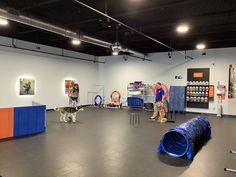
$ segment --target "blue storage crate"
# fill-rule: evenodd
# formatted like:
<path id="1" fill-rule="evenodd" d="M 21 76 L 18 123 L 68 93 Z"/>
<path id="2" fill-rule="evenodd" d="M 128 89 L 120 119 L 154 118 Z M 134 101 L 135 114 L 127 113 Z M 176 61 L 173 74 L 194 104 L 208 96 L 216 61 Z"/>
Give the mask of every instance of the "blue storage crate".
<path id="1" fill-rule="evenodd" d="M 128 101 L 127 99 L 128 105 L 130 107 L 136 107 L 141 108 L 139 107 L 143 108 L 144 107 L 144 103 L 143 99 L 136 97 L 128 97 Z"/>

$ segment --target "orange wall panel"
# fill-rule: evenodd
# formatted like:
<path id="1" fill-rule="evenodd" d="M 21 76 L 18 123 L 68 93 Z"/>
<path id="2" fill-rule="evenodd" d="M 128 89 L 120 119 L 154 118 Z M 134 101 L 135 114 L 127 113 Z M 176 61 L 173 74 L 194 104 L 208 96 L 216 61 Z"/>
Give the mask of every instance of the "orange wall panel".
<path id="1" fill-rule="evenodd" d="M 9 138 L 13 137 L 14 135 L 14 108 L 3 108 L 5 109 L 0 109 L 0 139 Z"/>

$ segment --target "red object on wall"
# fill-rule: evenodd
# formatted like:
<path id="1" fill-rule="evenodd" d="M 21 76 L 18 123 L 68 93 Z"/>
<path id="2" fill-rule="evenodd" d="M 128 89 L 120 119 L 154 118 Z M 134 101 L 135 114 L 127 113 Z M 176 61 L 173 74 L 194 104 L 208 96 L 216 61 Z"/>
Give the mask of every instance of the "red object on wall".
<path id="1" fill-rule="evenodd" d="M 209 99 L 210 101 L 214 101 L 214 87 L 215 86 L 211 85 L 209 87 Z"/>
<path id="2" fill-rule="evenodd" d="M 3 108 L 5 109 L 0 109 L 0 139 L 10 138 L 14 136 L 14 108 Z"/>
<path id="3" fill-rule="evenodd" d="M 169 90 L 167 85 L 163 84 L 162 85 L 162 89 L 164 89 L 165 93 L 164 98 L 166 101 L 169 97 Z M 156 96 L 157 88 L 157 86 L 155 86 L 153 87 L 154 95 L 155 96 Z"/>

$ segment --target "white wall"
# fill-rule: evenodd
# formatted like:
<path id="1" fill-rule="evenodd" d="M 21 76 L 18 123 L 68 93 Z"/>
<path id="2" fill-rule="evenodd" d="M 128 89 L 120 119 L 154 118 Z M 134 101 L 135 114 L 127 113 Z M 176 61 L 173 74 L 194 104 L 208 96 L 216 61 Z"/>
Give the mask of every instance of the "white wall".
<path id="1" fill-rule="evenodd" d="M 27 106 L 31 105 L 33 100 L 42 104 L 46 104 L 48 109 L 58 106 L 64 106 L 68 104 L 67 96 L 64 93 L 64 79 L 74 79 L 78 81 L 80 85 L 81 104 L 86 104 L 91 103 L 93 95 L 97 93 L 102 94 L 101 88 L 93 85 L 104 85 L 106 102 L 109 102 L 111 92 L 115 90 L 119 90 L 123 96 L 123 101 L 126 102 L 127 92 L 127 84 L 134 81 L 143 81 L 147 83 L 155 83 L 158 81 L 171 85 L 186 86 L 187 68 L 210 68 L 210 83 L 216 86 L 218 81 L 223 81 L 228 87 L 228 74 L 229 64 L 236 64 L 236 48 L 212 49 L 207 51 L 207 55 L 203 57 L 199 51 L 188 51 L 187 54 L 195 58 L 191 61 L 186 61 L 183 56 L 173 53 L 172 59 L 169 59 L 167 53 L 154 53 L 149 55 L 153 62 L 139 60 L 131 57 L 128 58 L 128 61 L 124 61 L 122 56 L 112 57 L 100 57 L 98 61 L 105 61 L 105 64 L 97 64 L 85 61 L 68 59 L 67 57 L 58 56 L 0 46 L 0 81 L 1 85 L 0 100 L 0 107 Z M 43 51 L 60 55 L 62 54 L 67 56 L 83 58 L 92 61 L 96 58 L 93 56 L 64 50 L 56 48 L 18 40 L 13 41 L 17 47 Z M 36 80 L 36 94 L 33 96 L 19 96 L 19 90 L 17 86 L 19 82 L 19 78 L 24 76 L 30 76 Z M 215 102 L 211 102 L 209 110 L 201 109 L 187 109 L 188 111 L 199 112 L 215 113 L 216 98 Z M 12 41 L 8 38 L 0 37 L 0 45 L 12 46 Z M 223 109 L 225 114 L 233 114 L 227 110 L 229 107 L 227 97 L 223 104 Z M 184 76 L 182 80 L 175 80 L 176 75 Z M 90 94 L 87 92 L 95 92 Z"/>
<path id="2" fill-rule="evenodd" d="M 143 81 L 146 83 L 155 83 L 158 81 L 168 84 L 170 86 L 185 86 L 187 79 L 187 68 L 210 68 L 210 84 L 214 85 L 216 86 L 218 81 L 223 81 L 228 86 L 229 75 L 228 77 L 229 64 L 236 64 L 236 48 L 225 48 L 223 49 L 215 49 L 207 50 L 207 56 L 202 56 L 202 52 L 196 51 L 189 51 L 186 53 L 195 59 L 187 62 L 184 57 L 176 53 L 173 53 L 172 57 L 173 58 L 169 59 L 167 53 L 156 53 L 150 54 L 150 59 L 152 59 L 152 62 L 129 58 L 128 57 L 128 61 L 124 61 L 122 56 L 102 57 L 106 62 L 105 66 L 100 64 L 99 69 L 102 74 L 103 79 L 98 80 L 105 85 L 105 94 L 108 101 L 110 93 L 114 90 L 119 90 L 122 94 L 125 102 L 127 95 L 127 84 L 134 81 Z M 197 112 L 216 113 L 215 107 L 217 100 L 215 97 L 215 102 L 211 102 L 208 110 L 204 109 L 198 109 L 188 108 L 187 111 Z M 228 111 L 228 100 L 226 99 L 223 103 L 223 108 L 224 114 L 230 114 Z M 183 76 L 183 80 L 175 80 L 175 75 L 179 75 Z"/>
<path id="3" fill-rule="evenodd" d="M 29 106 L 35 101 L 47 105 L 47 110 L 59 106 L 64 106 L 68 105 L 68 99 L 64 92 L 64 79 L 75 79 L 80 85 L 80 90 L 81 104 L 87 104 L 87 94 L 93 85 L 97 83 L 98 77 L 98 64 L 79 60 L 72 60 L 65 57 L 61 57 L 22 50 L 5 47 L 0 47 L 0 81 L 1 85 L 0 92 L 0 107 L 6 107 Z M 36 94 L 33 96 L 19 96 L 19 88 L 16 86 L 19 85 L 19 77 L 29 76 L 36 80 Z M 73 52 L 65 51 L 66 55 L 76 57 L 81 57 L 89 60 L 93 60 L 94 56 Z M 41 45 L 41 50 L 44 49 L 50 51 L 50 53 L 60 53 L 61 49 L 54 48 Z M 26 48 L 36 46 L 32 43 L 28 43 L 23 41 L 18 41 L 18 47 L 19 43 Z M 10 41 L 8 45 L 11 45 Z"/>

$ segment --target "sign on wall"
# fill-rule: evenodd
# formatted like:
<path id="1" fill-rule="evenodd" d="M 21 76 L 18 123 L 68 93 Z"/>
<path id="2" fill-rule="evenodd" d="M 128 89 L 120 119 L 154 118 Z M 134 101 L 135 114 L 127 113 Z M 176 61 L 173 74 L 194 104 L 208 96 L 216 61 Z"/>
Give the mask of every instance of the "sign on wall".
<path id="1" fill-rule="evenodd" d="M 180 80 L 183 79 L 183 76 L 179 75 L 176 75 L 175 78 L 176 80 Z"/>
<path id="2" fill-rule="evenodd" d="M 203 81 L 207 82 L 205 81 L 209 82 L 210 73 L 210 69 L 208 68 L 191 68 L 187 70 L 187 81 L 198 81 L 198 82 L 202 81 L 203 83 Z"/>

